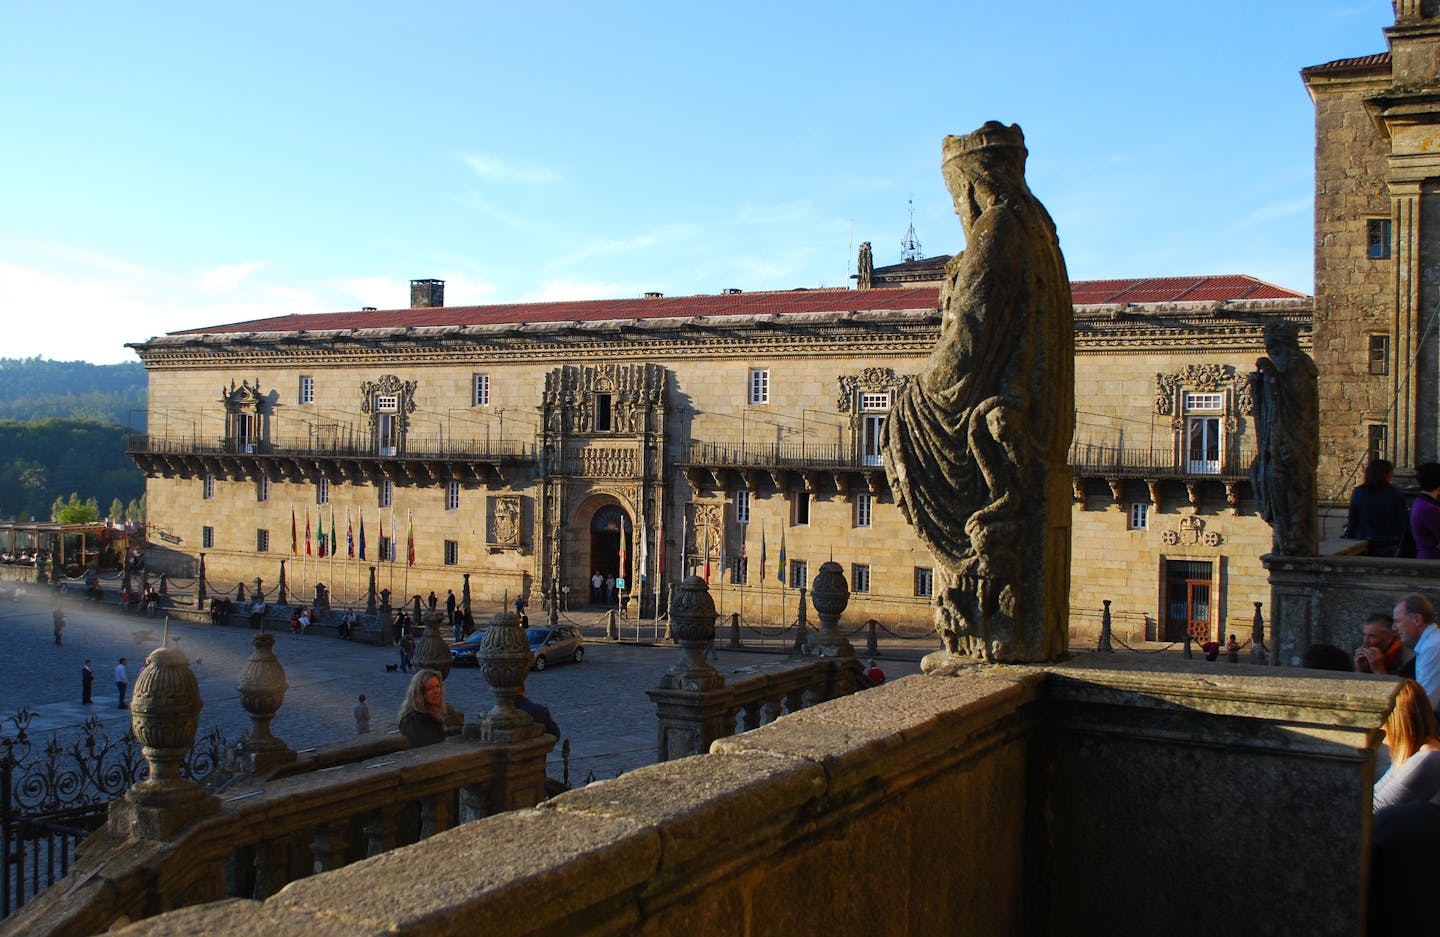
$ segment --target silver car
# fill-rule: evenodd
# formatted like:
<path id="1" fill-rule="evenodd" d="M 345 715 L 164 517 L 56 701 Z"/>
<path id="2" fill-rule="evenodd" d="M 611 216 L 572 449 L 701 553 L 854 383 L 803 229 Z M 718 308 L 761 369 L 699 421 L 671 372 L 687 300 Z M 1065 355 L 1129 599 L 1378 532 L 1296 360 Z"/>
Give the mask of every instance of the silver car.
<path id="1" fill-rule="evenodd" d="M 553 628 L 528 628 L 526 634 L 534 659 L 532 666 L 535 671 L 544 670 L 549 664 L 565 661 L 582 662 L 584 655 L 583 637 L 575 626 L 560 626 Z"/>

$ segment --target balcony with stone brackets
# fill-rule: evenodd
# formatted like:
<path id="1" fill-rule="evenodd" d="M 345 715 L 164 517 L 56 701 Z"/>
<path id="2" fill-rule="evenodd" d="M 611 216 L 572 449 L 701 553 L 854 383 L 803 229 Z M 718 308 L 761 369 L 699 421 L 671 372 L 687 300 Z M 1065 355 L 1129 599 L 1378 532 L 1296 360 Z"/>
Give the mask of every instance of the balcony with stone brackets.
<path id="1" fill-rule="evenodd" d="M 148 477 L 193 478 L 209 475 L 236 480 L 266 479 L 313 484 L 322 478 L 359 484 L 374 484 L 384 480 L 425 487 L 456 482 L 502 488 L 533 471 L 539 461 L 533 441 L 452 439 L 411 434 L 402 444 L 383 448 L 370 439 L 318 439 L 312 436 L 282 437 L 248 440 L 198 435 L 131 434 L 127 439 L 127 453 Z"/>
<path id="2" fill-rule="evenodd" d="M 1071 445 L 1068 460 L 1073 472 L 1074 498 L 1083 502 L 1091 491 L 1096 489 L 1092 482 L 1104 482 L 1116 503 L 1124 503 L 1126 482 L 1139 481 L 1146 485 L 1152 502 L 1158 505 L 1165 485 L 1183 486 L 1187 503 L 1197 506 L 1207 489 L 1223 490 L 1225 502 L 1232 507 L 1238 506 L 1242 497 L 1249 497 L 1249 468 L 1255 457 L 1254 450 L 1233 447 L 1215 452 L 1206 452 L 1202 458 L 1189 458 L 1174 447 L 1150 448 L 1116 446 L 1105 442 L 1076 443 Z"/>
<path id="3" fill-rule="evenodd" d="M 811 443 L 745 443 L 737 446 L 691 441 L 682 447 L 676 463 L 696 490 L 729 490 L 741 487 L 756 493 L 768 484 L 781 493 L 799 485 L 812 494 L 836 493 L 844 495 L 856 490 L 879 496 L 889 489 L 883 462 L 878 455 L 861 455 L 852 445 Z"/>

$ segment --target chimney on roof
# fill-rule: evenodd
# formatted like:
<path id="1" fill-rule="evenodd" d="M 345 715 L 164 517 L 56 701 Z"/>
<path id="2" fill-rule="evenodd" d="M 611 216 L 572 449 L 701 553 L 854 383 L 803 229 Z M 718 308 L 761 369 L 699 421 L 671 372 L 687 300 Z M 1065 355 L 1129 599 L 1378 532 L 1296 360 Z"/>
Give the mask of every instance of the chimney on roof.
<path id="1" fill-rule="evenodd" d="M 411 309 L 444 307 L 444 281 L 436 279 L 418 279 L 410 281 L 411 293 Z"/>
<path id="2" fill-rule="evenodd" d="M 376 311 L 378 307 L 370 306 L 363 306 L 360 311 Z"/>
<path id="3" fill-rule="evenodd" d="M 643 294 L 645 298 L 649 299 L 662 298 L 664 294 L 662 292 L 658 292 L 650 291 Z"/>
<path id="4" fill-rule="evenodd" d="M 739 294 L 743 291 L 739 288 L 732 288 L 723 288 L 723 294 L 732 295 Z"/>

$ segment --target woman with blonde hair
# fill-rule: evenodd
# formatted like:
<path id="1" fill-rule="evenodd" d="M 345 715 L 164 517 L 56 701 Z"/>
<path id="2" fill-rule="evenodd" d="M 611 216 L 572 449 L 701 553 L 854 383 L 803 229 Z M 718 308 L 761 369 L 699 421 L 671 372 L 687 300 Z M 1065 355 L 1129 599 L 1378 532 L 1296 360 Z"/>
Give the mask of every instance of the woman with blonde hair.
<path id="1" fill-rule="evenodd" d="M 440 743 L 445 739 L 444 719 L 446 711 L 443 682 L 437 670 L 421 669 L 415 673 L 407 689 L 404 701 L 399 711 L 399 730 L 408 741 L 411 748 Z"/>
<path id="2" fill-rule="evenodd" d="M 1385 724 L 1386 739 L 1391 755 L 1391 767 L 1374 787 L 1374 809 L 1427 800 L 1440 794 L 1440 736 L 1437 732 L 1436 715 L 1423 688 L 1415 680 L 1403 680 L 1400 685 L 1393 708 Z"/>

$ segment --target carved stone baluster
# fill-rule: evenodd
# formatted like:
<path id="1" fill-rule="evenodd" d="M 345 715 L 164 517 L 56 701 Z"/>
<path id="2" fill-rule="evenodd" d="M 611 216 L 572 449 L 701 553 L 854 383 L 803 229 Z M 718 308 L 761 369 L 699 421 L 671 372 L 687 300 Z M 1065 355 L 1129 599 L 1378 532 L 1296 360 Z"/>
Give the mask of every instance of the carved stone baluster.
<path id="1" fill-rule="evenodd" d="M 759 727 L 762 723 L 764 716 L 762 700 L 757 699 L 746 703 L 742 707 L 742 723 L 743 731 L 748 731 Z"/>
<path id="2" fill-rule="evenodd" d="M 243 766 L 249 771 L 258 773 L 295 760 L 297 756 L 284 741 L 271 733 L 270 724 L 283 703 L 288 684 L 283 667 L 273 653 L 275 635 L 263 631 L 252 638 L 254 650 L 242 669 L 236 688 L 240 695 L 241 703 L 252 719 L 252 730 L 242 739 L 239 747 Z"/>
<path id="3" fill-rule="evenodd" d="M 494 793 L 492 785 L 488 783 L 463 786 L 460 795 L 461 822 L 467 822 L 489 816 L 495 812 L 494 805 Z"/>
<path id="4" fill-rule="evenodd" d="M 424 839 L 446 830 L 453 826 L 455 809 L 454 805 L 455 795 L 451 792 L 443 792 L 425 798 L 420 802 L 421 812 L 420 837 Z"/>
<path id="5" fill-rule="evenodd" d="M 255 846 L 255 872 L 253 896 L 256 900 L 262 900 L 273 895 L 288 883 L 290 862 L 289 843 L 285 838 L 263 841 Z"/>
<path id="6" fill-rule="evenodd" d="M 776 693 L 765 697 L 763 701 L 762 718 L 762 724 L 774 723 L 783 713 L 783 694 Z"/>
<path id="7" fill-rule="evenodd" d="M 366 857 L 377 855 L 394 848 L 397 841 L 396 807 L 383 807 L 367 814 L 364 823 L 364 829 L 367 841 L 366 846 Z"/>
<path id="8" fill-rule="evenodd" d="M 344 822 L 332 822 L 314 828 L 310 847 L 314 862 L 313 870 L 317 873 L 333 870 L 344 865 L 348 843 L 348 824 Z"/>

